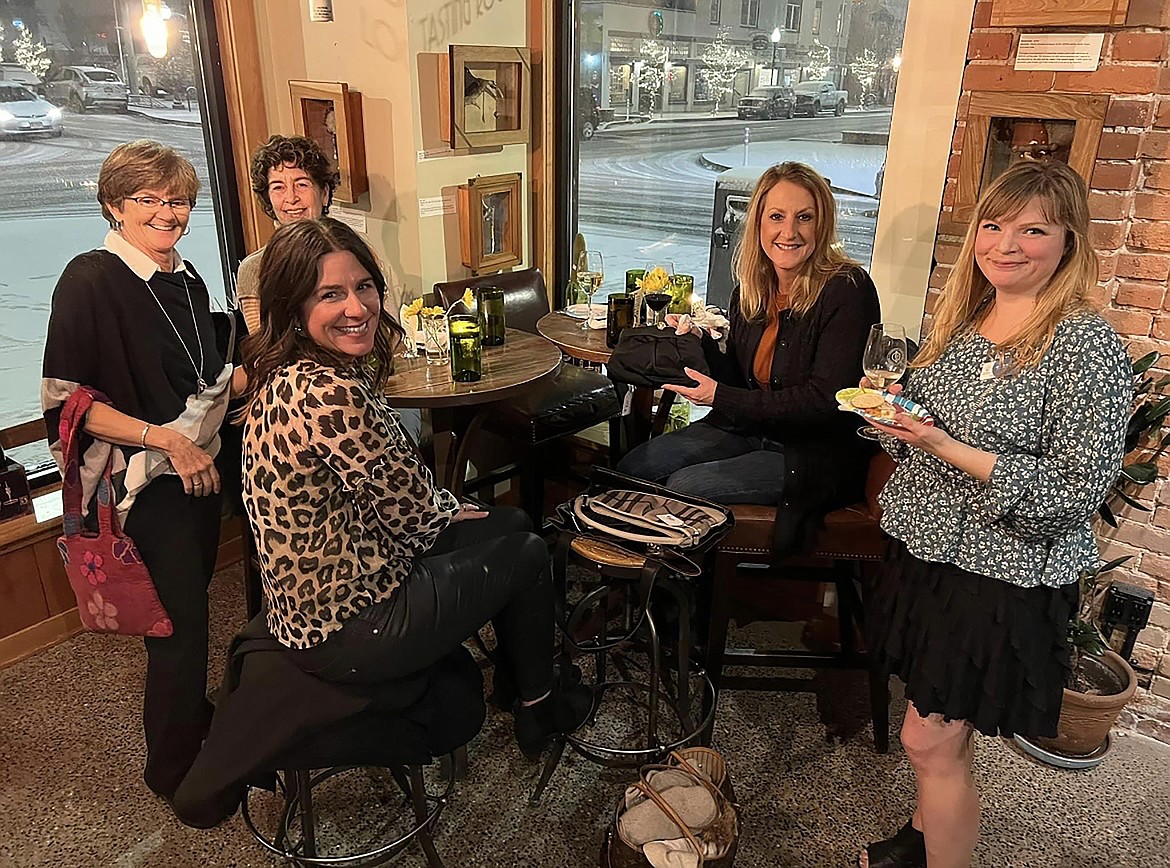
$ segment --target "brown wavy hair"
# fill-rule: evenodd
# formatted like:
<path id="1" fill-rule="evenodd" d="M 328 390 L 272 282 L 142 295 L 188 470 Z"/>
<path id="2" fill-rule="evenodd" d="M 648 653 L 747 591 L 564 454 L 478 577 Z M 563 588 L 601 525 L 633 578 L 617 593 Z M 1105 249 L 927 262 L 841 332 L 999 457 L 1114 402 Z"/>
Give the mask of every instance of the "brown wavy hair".
<path id="1" fill-rule="evenodd" d="M 273 219 L 277 219 L 271 203 L 268 186 L 270 170 L 285 165 L 303 169 L 317 187 L 325 192 L 323 213 L 327 213 L 335 190 L 340 181 L 340 174 L 316 142 L 306 137 L 273 135 L 255 151 L 251 159 L 250 174 L 252 189 L 266 214 Z"/>
<path id="2" fill-rule="evenodd" d="M 1018 214 L 1035 198 L 1046 220 L 1065 229 L 1065 247 L 1058 267 L 1047 285 L 1038 294 L 1034 310 L 1015 333 L 997 346 L 998 353 L 1010 354 L 1020 367 L 1032 367 L 1039 363 L 1051 343 L 1059 322 L 1091 307 L 1085 295 L 1098 281 L 1098 262 L 1089 238 L 1089 212 L 1085 180 L 1063 162 L 1020 160 L 998 176 L 979 199 L 962 246 L 933 315 L 929 334 L 911 367 L 923 367 L 937 360 L 955 336 L 976 331 L 993 308 L 995 290 L 976 263 L 974 252 L 978 229 L 984 222 L 1008 220 Z"/>
<path id="3" fill-rule="evenodd" d="M 304 359 L 311 359 L 330 366 L 345 366 L 353 363 L 352 358 L 333 353 L 319 346 L 304 330 L 303 307 L 317 289 L 318 262 L 322 256 L 334 252 L 350 252 L 371 276 L 382 303 L 373 349 L 366 361 L 371 370 L 374 388 L 380 391 L 392 371 L 393 351 L 405 333 L 385 308 L 387 283 L 376 258 L 366 243 L 348 226 L 331 218 L 323 217 L 280 226 L 268 243 L 261 261 L 259 280 L 261 324 L 259 331 L 245 339 L 241 346 L 242 363 L 248 378 L 241 418 L 245 416 L 248 407 L 276 371 Z"/>
<path id="4" fill-rule="evenodd" d="M 790 181 L 807 190 L 814 200 L 817 218 L 813 251 L 805 263 L 792 288 L 790 305 L 794 315 L 801 316 L 812 308 L 828 280 L 839 273 L 858 264 L 846 255 L 837 238 L 835 201 L 828 183 L 818 172 L 806 164 L 790 161 L 771 166 L 761 176 L 754 190 L 743 225 L 743 230 L 733 258 L 732 269 L 740 288 L 739 303 L 741 312 L 746 320 L 751 321 L 767 315 L 771 301 L 779 290 L 775 268 L 760 245 L 759 233 L 764 214 L 764 200 L 773 187 L 781 181 Z"/>
<path id="5" fill-rule="evenodd" d="M 117 227 L 118 221 L 109 209 L 110 204 L 120 208 L 124 199 L 140 190 L 153 189 L 172 197 L 188 198 L 194 206 L 201 185 L 192 163 L 174 149 L 155 141 L 143 139 L 120 144 L 106 157 L 100 169 L 97 185 L 97 197 L 103 216 L 112 227 Z"/>

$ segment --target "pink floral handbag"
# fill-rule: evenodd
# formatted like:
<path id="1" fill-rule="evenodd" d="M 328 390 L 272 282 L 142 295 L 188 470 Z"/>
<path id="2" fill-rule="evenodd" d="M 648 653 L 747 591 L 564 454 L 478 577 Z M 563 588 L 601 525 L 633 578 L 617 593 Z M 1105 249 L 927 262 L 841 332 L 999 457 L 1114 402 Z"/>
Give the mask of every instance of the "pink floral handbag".
<path id="1" fill-rule="evenodd" d="M 105 395 L 87 387 L 79 387 L 67 400 L 62 410 L 59 431 L 65 465 L 63 477 L 64 534 L 56 540 L 78 607 L 83 626 L 91 632 L 157 637 L 167 637 L 173 634 L 172 623 L 157 594 L 153 581 L 133 541 L 121 531 L 113 502 L 112 451 L 97 487 L 96 505 L 99 529 L 96 535 L 84 529 L 82 518 L 82 494 L 77 437 L 89 409 L 95 402 L 110 403 Z"/>

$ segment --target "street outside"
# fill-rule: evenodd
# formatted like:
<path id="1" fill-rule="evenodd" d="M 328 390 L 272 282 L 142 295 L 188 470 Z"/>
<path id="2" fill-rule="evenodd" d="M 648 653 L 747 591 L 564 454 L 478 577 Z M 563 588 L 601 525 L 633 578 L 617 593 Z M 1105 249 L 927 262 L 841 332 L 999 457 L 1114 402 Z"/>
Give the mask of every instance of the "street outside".
<path id="1" fill-rule="evenodd" d="M 694 274 L 698 294 L 704 295 L 712 242 L 712 215 L 718 167 L 744 166 L 744 129 L 751 130 L 746 164 L 761 168 L 783 159 L 798 159 L 810 163 L 833 181 L 840 211 L 839 232 L 849 253 L 867 265 L 871 253 L 877 203 L 872 182 L 885 157 L 884 145 L 839 145 L 842 131 L 889 131 L 889 109 L 807 119 L 752 121 L 697 116 L 603 129 L 579 147 L 579 228 L 590 246 L 605 253 L 607 276 L 603 292 L 622 291 L 624 270 L 670 260 L 677 272 Z M 215 216 L 209 193 L 206 156 L 202 127 L 160 122 L 137 114 L 66 112 L 63 137 L 0 140 L 0 311 L 0 377 L 6 386 L 0 393 L 0 427 L 38 416 L 41 352 L 53 288 L 64 266 L 77 253 L 100 245 L 107 228 L 96 201 L 96 182 L 101 162 L 117 143 L 150 137 L 174 146 L 194 163 L 205 189 L 180 249 L 206 280 L 214 298 L 225 298 Z"/>

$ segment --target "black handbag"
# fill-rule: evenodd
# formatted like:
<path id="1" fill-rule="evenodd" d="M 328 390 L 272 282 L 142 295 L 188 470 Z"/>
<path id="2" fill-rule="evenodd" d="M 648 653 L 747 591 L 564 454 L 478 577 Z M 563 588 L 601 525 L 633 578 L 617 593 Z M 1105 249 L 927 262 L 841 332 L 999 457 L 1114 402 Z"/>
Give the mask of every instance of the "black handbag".
<path id="1" fill-rule="evenodd" d="M 684 373 L 684 368 L 688 367 L 709 376 L 710 369 L 703 351 L 701 339 L 695 334 L 678 335 L 672 328 L 662 329 L 651 326 L 625 329 L 607 364 L 608 375 L 615 381 L 635 386 L 658 388 L 666 384 L 693 386 L 698 384 Z"/>

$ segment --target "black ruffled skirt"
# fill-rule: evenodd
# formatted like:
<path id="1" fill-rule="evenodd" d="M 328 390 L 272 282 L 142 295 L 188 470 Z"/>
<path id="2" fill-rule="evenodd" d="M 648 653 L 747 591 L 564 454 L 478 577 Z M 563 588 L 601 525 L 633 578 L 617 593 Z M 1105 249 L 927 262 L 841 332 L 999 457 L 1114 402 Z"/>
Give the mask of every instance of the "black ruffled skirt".
<path id="1" fill-rule="evenodd" d="M 1056 734 L 1064 682 L 1069 671 L 1067 626 L 1077 607 L 1079 591 L 1076 582 L 1057 589 L 1044 586 L 1024 588 L 947 564 L 922 561 L 908 552 L 903 543 L 894 539 L 873 595 L 867 622 L 867 643 L 878 662 L 904 682 L 906 695 L 921 716 L 939 713 L 947 720 L 966 720 L 984 735 L 1050 737 Z"/>

